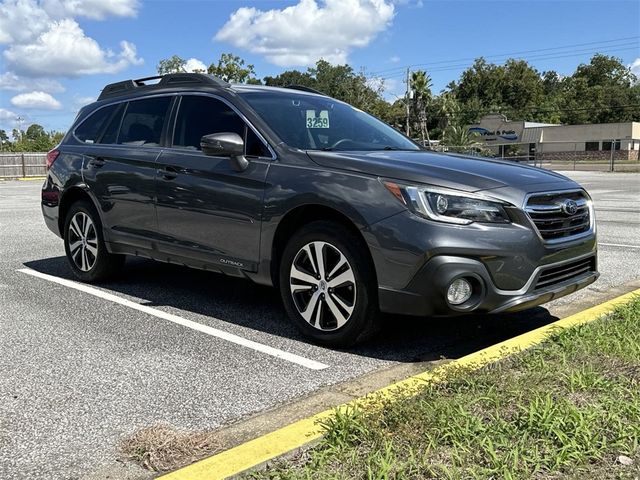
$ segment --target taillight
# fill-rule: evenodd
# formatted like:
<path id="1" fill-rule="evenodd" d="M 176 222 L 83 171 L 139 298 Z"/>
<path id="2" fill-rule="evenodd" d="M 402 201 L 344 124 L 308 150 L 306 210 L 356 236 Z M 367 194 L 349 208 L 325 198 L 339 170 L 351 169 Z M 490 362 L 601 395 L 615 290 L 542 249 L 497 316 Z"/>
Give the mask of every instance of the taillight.
<path id="1" fill-rule="evenodd" d="M 48 171 L 58 157 L 60 153 L 60 151 L 56 149 L 53 149 L 47 153 L 46 160 L 46 167 Z"/>

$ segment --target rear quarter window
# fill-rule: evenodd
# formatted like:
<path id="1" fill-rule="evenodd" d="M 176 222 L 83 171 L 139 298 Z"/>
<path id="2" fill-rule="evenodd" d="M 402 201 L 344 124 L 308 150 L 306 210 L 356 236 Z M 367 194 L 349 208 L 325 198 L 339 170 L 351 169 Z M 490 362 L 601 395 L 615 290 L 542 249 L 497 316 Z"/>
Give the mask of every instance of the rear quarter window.
<path id="1" fill-rule="evenodd" d="M 119 129 L 122 121 L 122 119 L 126 104 L 122 103 L 124 104 L 119 104 L 117 110 L 113 114 L 107 126 L 99 140 L 99 144 L 113 144 L 117 143 Z"/>
<path id="2" fill-rule="evenodd" d="M 118 106 L 116 105 L 110 105 L 99 109 L 87 117 L 74 131 L 75 137 L 82 142 L 91 144 L 97 142 L 102 132 L 116 110 Z"/>

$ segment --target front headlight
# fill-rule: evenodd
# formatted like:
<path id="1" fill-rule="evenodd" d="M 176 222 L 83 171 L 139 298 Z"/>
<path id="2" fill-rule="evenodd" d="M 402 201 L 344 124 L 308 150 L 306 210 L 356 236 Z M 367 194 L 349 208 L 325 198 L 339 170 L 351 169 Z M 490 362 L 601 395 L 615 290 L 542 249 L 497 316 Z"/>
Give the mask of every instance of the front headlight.
<path id="1" fill-rule="evenodd" d="M 511 223 L 505 208 L 508 204 L 495 199 L 489 199 L 481 195 L 434 187 L 402 185 L 391 181 L 383 180 L 383 184 L 395 197 L 415 213 L 432 220 L 448 223 L 466 225 L 474 222 L 485 223 Z"/>

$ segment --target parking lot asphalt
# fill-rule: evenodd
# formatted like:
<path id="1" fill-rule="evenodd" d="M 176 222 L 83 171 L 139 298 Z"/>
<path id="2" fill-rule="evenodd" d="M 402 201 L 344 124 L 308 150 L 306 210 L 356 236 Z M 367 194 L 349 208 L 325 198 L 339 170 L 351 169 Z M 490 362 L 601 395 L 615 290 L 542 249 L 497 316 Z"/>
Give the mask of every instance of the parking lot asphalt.
<path id="1" fill-rule="evenodd" d="M 66 265 L 62 242 L 45 228 L 38 203 L 40 182 L 0 182 L 0 478 L 105 478 L 119 462 L 118 444 L 139 428 L 161 424 L 189 430 L 214 429 L 250 415 L 306 396 L 328 386 L 358 378 L 366 374 L 399 365 L 457 357 L 550 322 L 574 309 L 608 295 L 613 289 L 640 280 L 640 174 L 566 172 L 590 190 L 597 207 L 601 278 L 587 289 L 528 312 L 510 315 L 465 317 L 454 319 L 386 318 L 384 332 L 370 344 L 344 352 L 307 344 L 287 321 L 276 291 L 241 280 L 140 259 L 130 259 L 118 281 L 80 289 L 64 281 L 73 279 Z M 143 470 L 131 467 L 127 471 L 131 478 L 146 476 Z M 39 276 L 27 274 L 23 270 L 35 271 Z"/>

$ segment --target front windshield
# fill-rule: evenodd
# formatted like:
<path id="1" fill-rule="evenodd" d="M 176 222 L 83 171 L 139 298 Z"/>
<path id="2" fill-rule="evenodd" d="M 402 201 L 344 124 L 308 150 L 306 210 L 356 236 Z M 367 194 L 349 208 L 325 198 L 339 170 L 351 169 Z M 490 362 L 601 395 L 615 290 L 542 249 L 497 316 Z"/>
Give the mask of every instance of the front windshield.
<path id="1" fill-rule="evenodd" d="M 372 116 L 345 103 L 326 97 L 302 94 L 293 92 L 244 92 L 242 96 L 282 139 L 289 146 L 304 150 L 348 150 L 355 151 L 388 150 L 419 150 L 418 146 L 386 124 Z"/>

